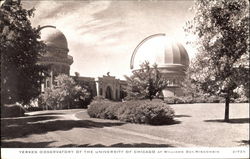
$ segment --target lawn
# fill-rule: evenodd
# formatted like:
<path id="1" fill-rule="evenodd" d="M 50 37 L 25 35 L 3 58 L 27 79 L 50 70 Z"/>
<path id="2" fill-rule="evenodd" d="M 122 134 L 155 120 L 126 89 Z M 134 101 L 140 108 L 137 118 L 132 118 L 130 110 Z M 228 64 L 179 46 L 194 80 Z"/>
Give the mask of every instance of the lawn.
<path id="1" fill-rule="evenodd" d="M 42 111 L 28 113 L 26 117 L 8 118 L 1 118 L 1 135 L 2 147 L 21 147 L 25 148 L 46 147 L 226 147 L 245 146 L 249 145 L 249 104 L 230 104 L 230 113 L 231 123 L 226 123 L 222 122 L 224 115 L 224 104 L 180 104 L 178 105 L 171 105 L 175 111 L 175 123 L 171 125 L 153 126 L 149 125 L 125 123 L 115 120 L 109 120 L 90 118 L 85 109 L 58 110 Z"/>
<path id="2" fill-rule="evenodd" d="M 240 146 L 249 144 L 249 103 L 241 104 L 230 104 L 230 114 L 231 122 L 229 123 L 222 122 L 224 115 L 224 104 L 220 103 L 213 104 L 182 104 L 170 105 L 174 108 L 176 116 L 175 119 L 177 123 L 172 125 L 156 126 L 133 124 L 126 124 L 119 126 L 119 129 L 127 130 L 135 132 L 169 139 L 182 143 L 190 144 L 195 146 L 222 147 Z M 87 118 L 86 113 L 81 113 L 76 115 L 82 119 Z"/>

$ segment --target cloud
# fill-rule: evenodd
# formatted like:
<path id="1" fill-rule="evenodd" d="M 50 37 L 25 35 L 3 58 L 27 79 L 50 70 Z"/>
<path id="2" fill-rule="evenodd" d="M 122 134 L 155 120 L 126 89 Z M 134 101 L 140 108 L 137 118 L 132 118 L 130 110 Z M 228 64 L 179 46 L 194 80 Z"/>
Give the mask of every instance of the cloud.
<path id="1" fill-rule="evenodd" d="M 167 35 L 177 37 L 184 42 L 184 33 L 182 28 L 185 23 L 192 15 L 187 11 L 193 2 L 187 1 L 156 1 L 158 2 L 144 1 L 139 2 L 137 1 L 61 1 L 56 0 L 52 1 L 40 1 L 33 3 L 36 9 L 35 16 L 32 20 L 32 26 L 54 25 L 65 34 L 68 41 L 69 50 L 69 54 L 73 56 L 74 62 L 71 68 L 71 74 L 77 71 L 84 76 L 100 76 L 108 71 L 112 74 L 120 77 L 130 72 L 129 66 L 130 58 L 134 49 L 141 40 L 150 35 L 158 33 L 167 33 Z M 31 6 L 32 2 L 29 2 L 29 6 Z"/>

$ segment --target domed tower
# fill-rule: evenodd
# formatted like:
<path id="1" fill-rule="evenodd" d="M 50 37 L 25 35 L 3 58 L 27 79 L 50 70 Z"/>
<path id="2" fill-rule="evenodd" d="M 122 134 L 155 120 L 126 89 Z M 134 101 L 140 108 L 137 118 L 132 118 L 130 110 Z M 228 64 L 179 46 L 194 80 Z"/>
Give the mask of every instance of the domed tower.
<path id="1" fill-rule="evenodd" d="M 177 42 L 176 42 L 169 38 L 164 34 L 156 34 L 148 37 L 141 41 L 135 49 L 132 55 L 130 63 L 130 67 L 132 71 L 140 69 L 140 65 L 144 62 L 147 61 L 152 65 L 156 63 L 159 69 L 163 76 L 168 82 L 168 86 L 163 92 L 164 97 L 173 96 L 182 96 L 183 92 L 181 88 L 181 81 L 183 81 L 185 77 L 187 69 L 189 65 L 189 57 L 187 52 L 183 45 Z"/>
<path id="2" fill-rule="evenodd" d="M 44 65 L 48 66 L 49 70 L 50 78 L 47 78 L 45 82 L 45 88 L 53 86 L 53 78 L 58 75 L 60 74 L 64 74 L 69 75 L 70 70 L 70 66 L 73 62 L 73 57 L 67 54 L 69 52 L 67 40 L 64 34 L 54 26 L 43 26 L 40 31 L 41 33 L 41 39 L 46 45 L 46 52 L 39 60 L 38 64 Z"/>

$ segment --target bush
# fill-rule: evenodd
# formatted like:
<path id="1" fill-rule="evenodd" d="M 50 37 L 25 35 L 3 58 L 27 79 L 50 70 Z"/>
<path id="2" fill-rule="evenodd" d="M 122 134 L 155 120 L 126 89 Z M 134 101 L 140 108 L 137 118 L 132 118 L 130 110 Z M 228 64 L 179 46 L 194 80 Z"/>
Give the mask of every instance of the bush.
<path id="1" fill-rule="evenodd" d="M 1 117 L 17 117 L 24 116 L 25 110 L 22 106 L 17 104 L 12 104 L 14 105 L 3 105 L 1 109 Z"/>
<path id="2" fill-rule="evenodd" d="M 29 107 L 25 109 L 28 111 L 40 111 L 44 110 L 40 107 Z"/>
<path id="3" fill-rule="evenodd" d="M 245 97 L 241 97 L 234 100 L 236 101 L 233 102 L 238 103 L 248 103 L 249 102 L 249 98 Z"/>
<path id="4" fill-rule="evenodd" d="M 173 109 L 164 103 L 163 102 L 155 101 L 147 101 L 143 100 L 145 101 L 131 101 L 122 103 L 123 106 L 120 107 L 118 114 L 118 119 L 122 121 L 130 122 L 135 123 L 143 123 L 147 124 L 156 125 L 169 124 L 173 122 L 174 113 Z"/>
<path id="5" fill-rule="evenodd" d="M 87 113 L 88 113 L 90 117 L 94 118 L 111 119 L 117 119 L 117 110 L 116 106 L 117 107 L 116 103 L 111 101 L 105 100 L 101 101 L 93 101 L 88 107 Z"/>
<path id="6" fill-rule="evenodd" d="M 93 102 L 88 106 L 87 113 L 88 113 L 90 117 L 95 118 L 100 118 L 105 119 L 105 114 L 104 116 L 106 108 L 108 107 L 108 103 L 107 103 L 103 101 L 101 102 Z"/>
<path id="7" fill-rule="evenodd" d="M 205 97 L 201 96 L 197 97 L 194 98 L 194 103 L 207 103 L 207 99 Z"/>
<path id="8" fill-rule="evenodd" d="M 190 104 L 194 103 L 194 100 L 192 96 L 184 96 L 180 97 L 184 102 L 185 103 Z"/>
<path id="9" fill-rule="evenodd" d="M 152 101 L 140 100 L 138 101 L 117 102 L 117 103 L 109 101 L 93 102 L 89 105 L 88 111 L 87 111 L 90 117 L 108 119 L 118 119 L 122 121 L 136 123 L 142 123 L 156 125 L 169 124 L 173 122 L 174 113 L 173 109 L 161 101 Z"/>
<path id="10" fill-rule="evenodd" d="M 119 104 L 117 104 L 113 102 L 114 103 L 110 103 L 108 107 L 106 109 L 104 115 L 105 113 L 105 118 L 108 119 L 115 120 L 113 119 L 117 120 L 118 118 L 118 109 L 120 108 Z"/>
<path id="11" fill-rule="evenodd" d="M 186 103 L 184 104 L 199 103 L 224 103 L 225 101 L 226 100 L 222 97 L 213 95 L 214 96 L 202 95 L 204 96 L 199 96 L 195 97 L 189 96 L 173 97 L 166 97 L 164 98 L 164 102 L 168 104 L 181 104 Z"/>
<path id="12" fill-rule="evenodd" d="M 102 96 L 95 96 L 92 101 L 93 102 L 97 102 L 106 101 L 110 101 Z"/>
<path id="13" fill-rule="evenodd" d="M 181 99 L 175 96 L 172 97 L 166 97 L 164 98 L 164 102 L 168 104 L 182 104 L 186 102 Z"/>
<path id="14" fill-rule="evenodd" d="M 214 96 L 211 96 L 207 97 L 207 99 L 206 103 L 223 103 L 225 101 L 223 97 L 221 97 L 213 95 Z"/>

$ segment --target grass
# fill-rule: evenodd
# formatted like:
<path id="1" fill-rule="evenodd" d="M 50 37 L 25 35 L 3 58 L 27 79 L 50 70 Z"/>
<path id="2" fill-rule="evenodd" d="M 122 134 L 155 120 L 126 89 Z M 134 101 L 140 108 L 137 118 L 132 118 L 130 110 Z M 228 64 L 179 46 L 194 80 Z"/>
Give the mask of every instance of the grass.
<path id="1" fill-rule="evenodd" d="M 126 124 L 119 127 L 121 129 L 133 131 L 139 133 L 143 133 L 173 140 L 178 141 L 184 143 L 200 146 L 211 147 L 229 147 L 234 146 L 249 145 L 249 104 L 230 104 L 230 122 L 228 123 L 223 122 L 224 114 L 224 103 L 219 103 L 209 104 L 205 103 L 203 104 L 180 104 L 172 105 L 172 107 L 175 111 L 176 117 L 175 115 L 176 124 L 170 125 L 156 126 L 133 124 Z M 86 114 L 82 114 L 82 118 L 86 118 Z M 81 116 L 79 113 L 77 117 Z"/>
<path id="2" fill-rule="evenodd" d="M 157 126 L 157 127 L 142 125 L 139 126 L 135 125 L 124 125 L 124 129 L 132 130 L 137 132 L 146 133 L 157 136 L 169 138 L 174 140 L 196 145 L 201 146 L 226 147 L 243 145 L 248 142 L 249 143 L 249 104 L 230 104 L 230 114 L 231 122 L 228 123 L 222 122 L 224 117 L 224 104 L 216 104 L 188 104 L 172 105 L 176 113 L 175 119 L 181 123 L 177 124 L 168 126 Z"/>
<path id="3" fill-rule="evenodd" d="M 185 146 L 208 147 L 227 147 L 244 146 L 249 145 L 249 104 L 230 104 L 230 114 L 231 122 L 228 123 L 222 122 L 224 115 L 224 104 L 180 104 L 172 106 L 176 114 L 175 119 L 177 124 L 156 126 L 137 124 L 124 123 L 119 121 L 89 118 L 86 111 L 82 109 L 43 111 L 29 113 L 29 116 L 14 118 L 5 118 L 1 119 L 1 133 L 2 147 L 107 147 L 180 147 Z"/>

